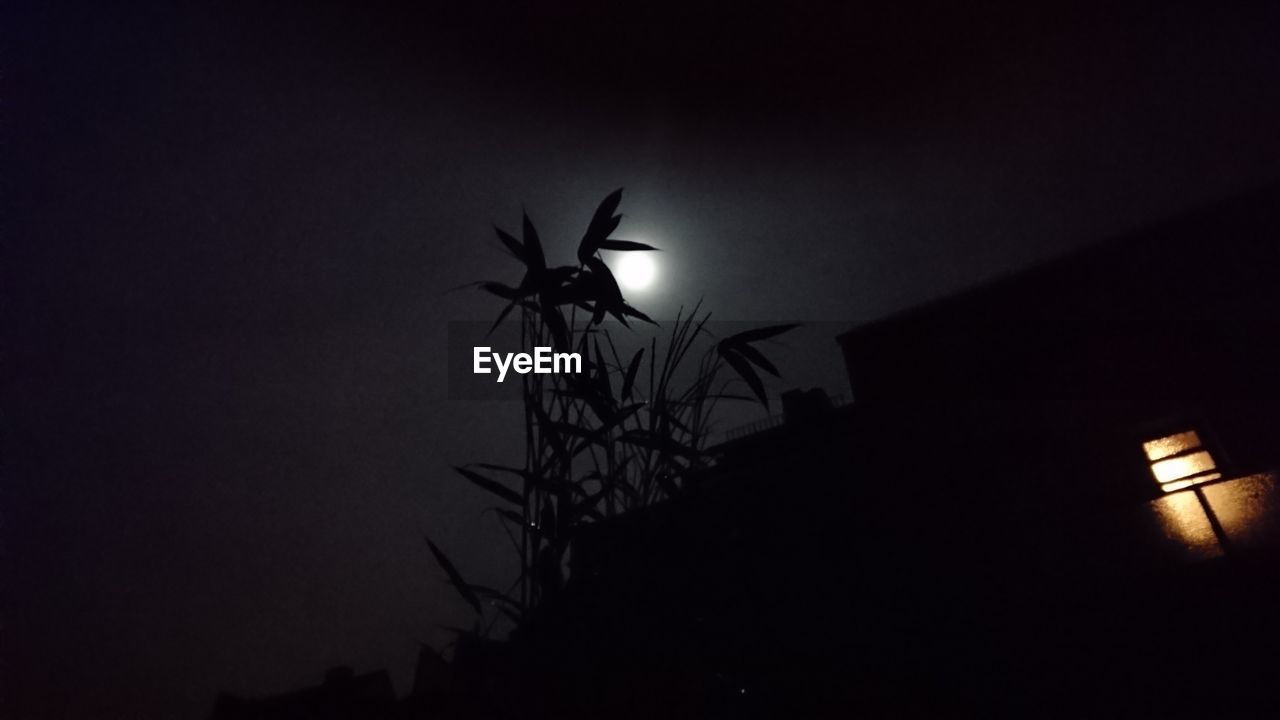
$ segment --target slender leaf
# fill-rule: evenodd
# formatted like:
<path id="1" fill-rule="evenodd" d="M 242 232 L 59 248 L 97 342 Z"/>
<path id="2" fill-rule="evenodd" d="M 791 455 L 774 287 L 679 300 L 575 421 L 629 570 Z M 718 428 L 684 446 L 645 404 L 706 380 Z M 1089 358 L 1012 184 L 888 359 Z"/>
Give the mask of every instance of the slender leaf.
<path id="1" fill-rule="evenodd" d="M 504 299 L 514 301 L 529 294 L 526 290 L 515 288 L 496 282 L 482 282 L 479 287 L 490 293 Z"/>
<path id="2" fill-rule="evenodd" d="M 753 347 L 744 343 L 733 348 L 749 361 L 773 375 L 779 378 L 779 373 L 777 369 L 760 351 Z"/>
<path id="3" fill-rule="evenodd" d="M 653 325 L 658 325 L 658 323 L 642 312 L 623 302 L 620 312 L 625 316 L 631 316 Z"/>
<path id="4" fill-rule="evenodd" d="M 740 355 L 729 347 L 721 345 L 720 355 L 737 373 L 747 384 L 760 402 L 767 408 L 768 401 L 764 386 L 760 378 L 748 362 Z"/>
<path id="5" fill-rule="evenodd" d="M 478 614 L 482 613 L 481 604 L 479 599 L 471 588 L 463 579 L 461 575 L 453 564 L 443 552 L 429 538 L 425 538 L 429 548 L 436 560 L 448 577 L 450 582 L 464 599 Z"/>
<path id="6" fill-rule="evenodd" d="M 538 525 L 528 521 L 520 514 L 514 511 L 507 509 L 500 509 L 496 512 L 504 519 L 512 523 L 515 527 L 524 529 L 532 533 L 540 538 L 544 536 Z"/>
<path id="7" fill-rule="evenodd" d="M 544 301 L 540 309 L 541 315 L 551 334 L 554 348 L 558 352 L 567 352 L 569 348 L 569 328 L 559 308 L 549 303 Z"/>
<path id="8" fill-rule="evenodd" d="M 603 261 L 595 257 L 591 257 L 585 263 L 590 270 L 592 276 L 598 284 L 599 293 L 596 297 L 597 302 L 602 300 L 611 304 L 623 304 L 623 296 L 615 278 L 610 269 Z"/>
<path id="9" fill-rule="evenodd" d="M 513 309 L 518 305 L 527 309 L 537 310 L 537 306 L 528 301 L 514 300 L 505 306 L 488 330 L 487 335 L 491 335 L 496 328 L 499 327 Z"/>
<path id="10" fill-rule="evenodd" d="M 599 243 L 598 248 L 603 250 L 624 251 L 658 251 L 658 248 L 644 243 L 632 241 L 611 239 L 605 239 Z"/>
<path id="11" fill-rule="evenodd" d="M 613 395 L 609 374 L 609 370 L 602 353 L 600 344 L 597 340 L 594 344 L 596 363 L 596 373 L 595 377 L 597 385 L 597 391 L 600 395 L 602 400 L 606 403 L 605 408 L 610 410 L 616 403 Z"/>
<path id="12" fill-rule="evenodd" d="M 516 258 L 527 265 L 527 261 L 525 249 L 518 240 L 500 228 L 494 226 L 495 231 L 502 242 Z"/>
<path id="13" fill-rule="evenodd" d="M 620 395 L 624 400 L 630 398 L 632 394 L 634 383 L 644 353 L 644 349 L 642 346 L 634 355 L 629 365 L 625 375 Z"/>
<path id="14" fill-rule="evenodd" d="M 503 472 L 515 475 L 525 479 L 529 477 L 529 472 L 522 468 L 486 463 L 476 463 L 474 466 L 497 472 Z"/>
<path id="15" fill-rule="evenodd" d="M 520 494 L 501 484 L 476 472 L 460 466 L 455 466 L 454 469 L 473 483 L 507 501 L 517 505 L 523 505 L 523 498 Z"/>
<path id="16" fill-rule="evenodd" d="M 580 263 L 585 265 L 590 257 L 594 257 L 601 243 L 606 240 L 617 226 L 621 218 L 614 214 L 621 200 L 622 188 L 619 188 L 604 199 L 595 212 L 583 237 L 578 249 L 577 256 Z"/>
<path id="17" fill-rule="evenodd" d="M 545 258 L 541 243 L 534 226 L 527 213 L 524 213 L 523 218 L 524 245 L 527 257 L 527 263 L 531 272 L 540 272 L 545 270 Z"/>
<path id="18" fill-rule="evenodd" d="M 723 341 L 732 344 L 737 344 L 754 342 L 770 338 L 781 334 L 800 326 L 799 322 L 779 325 L 769 326 L 745 331 L 731 336 Z"/>

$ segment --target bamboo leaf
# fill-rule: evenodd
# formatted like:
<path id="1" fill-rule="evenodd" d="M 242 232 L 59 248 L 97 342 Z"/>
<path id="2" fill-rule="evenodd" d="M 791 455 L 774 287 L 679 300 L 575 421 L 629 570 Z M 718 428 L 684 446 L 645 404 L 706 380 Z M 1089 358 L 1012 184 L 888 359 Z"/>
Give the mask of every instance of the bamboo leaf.
<path id="1" fill-rule="evenodd" d="M 614 214 L 621 200 L 622 188 L 619 188 L 604 199 L 595 212 L 583 237 L 578 249 L 577 255 L 580 263 L 586 264 L 588 259 L 594 256 L 598 249 L 601 242 L 605 241 L 618 225 L 621 218 Z"/>
<path id="2" fill-rule="evenodd" d="M 528 301 L 512 300 L 501 312 L 490 327 L 487 335 L 491 335 L 496 328 L 502 323 L 513 309 L 518 305 L 530 309 L 536 309 L 536 306 Z"/>
<path id="3" fill-rule="evenodd" d="M 534 488 L 548 490 L 563 489 L 564 482 L 560 480 L 560 487 L 554 482 L 540 475 L 538 471 L 486 463 L 476 463 L 475 466 L 492 471 L 506 473 L 519 477 L 525 483 Z M 498 509 L 499 514 L 505 509 Z"/>
<path id="4" fill-rule="evenodd" d="M 692 430 L 679 420 L 676 415 L 665 408 L 658 411 L 660 417 L 674 425 L 679 429 L 690 435 L 694 434 Z"/>
<path id="5" fill-rule="evenodd" d="M 527 213 L 523 213 L 523 220 L 524 245 L 527 256 L 527 264 L 531 272 L 539 273 L 545 269 L 545 258 L 541 243 L 533 224 Z"/>
<path id="6" fill-rule="evenodd" d="M 632 241 L 611 239 L 605 239 L 599 243 L 599 249 L 605 250 L 622 251 L 657 251 L 660 249 L 644 243 Z"/>
<path id="7" fill-rule="evenodd" d="M 527 524 L 523 516 L 515 511 L 508 508 L 500 508 L 495 511 L 503 518 L 511 522 L 518 527 L 525 527 Z"/>
<path id="8" fill-rule="evenodd" d="M 598 207 L 593 218 L 593 223 L 598 223 L 615 214 L 620 202 L 624 188 L 618 188 L 607 196 Z"/>
<path id="9" fill-rule="evenodd" d="M 523 498 L 520 494 L 501 484 L 476 472 L 460 466 L 453 466 L 456 471 L 478 486 L 518 506 L 523 504 Z"/>
<path id="10" fill-rule="evenodd" d="M 538 525 L 527 521 L 522 515 L 509 509 L 499 509 L 498 512 L 502 519 L 509 521 L 517 528 L 522 528 L 528 531 L 540 539 L 546 536 Z"/>
<path id="11" fill-rule="evenodd" d="M 612 408 L 616 403 L 612 391 L 609 369 L 604 359 L 601 349 L 601 346 L 597 338 L 594 344 L 596 363 L 596 373 L 595 378 L 597 385 L 597 391 L 605 404 L 604 409 Z"/>
<path id="12" fill-rule="evenodd" d="M 527 478 L 529 472 L 521 468 L 487 463 L 478 463 L 474 466 L 497 472 L 503 472 L 515 475 L 523 478 Z"/>
<path id="13" fill-rule="evenodd" d="M 778 370 L 760 351 L 753 347 L 744 343 L 733 348 L 744 356 L 748 360 L 776 377 L 780 377 Z"/>
<path id="14" fill-rule="evenodd" d="M 621 390 L 621 396 L 624 400 L 630 398 L 632 394 L 635 379 L 641 363 L 645 348 L 641 347 L 635 354 L 630 363 L 626 372 Z"/>
<path id="15" fill-rule="evenodd" d="M 478 614 L 482 613 L 481 604 L 479 599 L 471 588 L 463 579 L 461 575 L 453 564 L 443 552 L 429 538 L 425 538 L 430 550 L 438 563 L 448 576 L 450 584 L 454 586 L 462 597 Z"/>
<path id="16" fill-rule="evenodd" d="M 799 322 L 779 325 L 769 326 L 745 331 L 726 338 L 723 342 L 728 344 L 735 345 L 759 341 L 773 337 L 789 331 L 800 326 Z"/>
<path id="17" fill-rule="evenodd" d="M 559 308 L 552 304 L 544 301 L 540 309 L 541 315 L 552 335 L 554 349 L 559 352 L 567 352 L 569 348 L 569 328 Z"/>
<path id="18" fill-rule="evenodd" d="M 615 427 L 624 422 L 639 410 L 644 407 L 644 403 L 634 403 L 634 404 L 624 407 L 612 414 L 608 419 L 596 432 L 603 436 Z"/>
<path id="19" fill-rule="evenodd" d="M 555 492 L 562 492 L 572 487 L 563 480 L 550 478 L 543 476 L 539 472 L 504 466 L 482 463 L 477 463 L 476 466 L 497 472 L 503 472 L 519 476 L 533 488 Z M 495 509 L 501 514 L 504 509 Z"/>
<path id="20" fill-rule="evenodd" d="M 634 317 L 650 324 L 657 326 L 658 323 L 642 312 L 629 305 L 624 302 L 620 310 L 622 315 Z"/>
<path id="21" fill-rule="evenodd" d="M 529 294 L 526 290 L 515 288 L 496 282 L 489 281 L 481 283 L 480 287 L 486 291 L 501 298 L 512 301 L 517 300 Z"/>
<path id="22" fill-rule="evenodd" d="M 767 408 L 768 404 L 767 396 L 761 379 L 748 362 L 740 355 L 729 347 L 722 345 L 719 351 L 721 356 L 737 373 L 747 384 L 760 402 Z"/>
<path id="23" fill-rule="evenodd" d="M 600 258 L 590 257 L 585 263 L 590 270 L 593 278 L 598 286 L 597 302 L 603 301 L 610 304 L 622 304 L 623 296 L 615 278 L 607 265 Z"/>
<path id="24" fill-rule="evenodd" d="M 494 225 L 495 231 L 502 242 L 515 257 L 527 266 L 528 262 L 526 256 L 525 250 L 521 243 L 508 233 Z"/>

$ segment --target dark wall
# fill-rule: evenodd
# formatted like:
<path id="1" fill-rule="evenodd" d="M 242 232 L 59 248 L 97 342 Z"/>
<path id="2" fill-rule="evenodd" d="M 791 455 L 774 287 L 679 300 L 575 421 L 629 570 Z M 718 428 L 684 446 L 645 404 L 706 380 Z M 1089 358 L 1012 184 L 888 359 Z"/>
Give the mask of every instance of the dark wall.
<path id="1" fill-rule="evenodd" d="M 969 710 L 1031 716 L 1095 712 L 1106 697 L 1139 714 L 1190 707 L 1210 695 L 1151 696 L 1176 652 L 1211 659 L 1204 687 L 1262 673 L 1268 665 L 1226 664 L 1238 643 L 1237 612 L 1260 649 L 1280 635 L 1267 604 L 1280 599 L 1280 582 L 1264 555 L 1232 564 L 1184 565 L 1176 542 L 1145 513 L 1159 492 L 1142 457 L 1141 441 L 1194 426 L 1229 473 L 1273 467 L 1280 359 L 1273 336 L 1280 295 L 1272 277 L 1280 262 L 1280 203 L 1263 194 L 1198 213 L 842 337 L 855 405 L 726 443 L 718 466 L 682 498 L 591 529 L 574 545 L 574 576 L 562 604 L 547 617 L 549 644 L 568 634 L 579 640 L 563 661 L 588 665 L 602 677 L 662 677 L 673 687 L 696 690 L 689 716 L 841 715 L 854 708 L 869 716 L 899 717 Z M 1244 683 L 1239 696 L 1266 703 L 1263 683 Z M 740 688 L 753 702 L 734 704 Z"/>
<path id="2" fill-rule="evenodd" d="M 1280 306 L 1280 288 L 1275 277 L 1280 258 L 1280 193 L 1268 190 L 1102 244 L 1039 269 L 853 332 L 840 338 L 854 395 L 865 411 L 889 417 L 905 431 L 945 437 L 958 434 L 994 455 L 1016 455 L 1039 472 L 1070 478 L 1072 494 L 1140 496 L 1153 490 L 1141 472 L 1140 441 L 1192 426 L 1213 439 L 1221 457 L 1241 469 L 1268 465 L 1273 459 L 1274 415 L 1280 389 L 1274 369 L 1280 359 L 1276 317 Z"/>

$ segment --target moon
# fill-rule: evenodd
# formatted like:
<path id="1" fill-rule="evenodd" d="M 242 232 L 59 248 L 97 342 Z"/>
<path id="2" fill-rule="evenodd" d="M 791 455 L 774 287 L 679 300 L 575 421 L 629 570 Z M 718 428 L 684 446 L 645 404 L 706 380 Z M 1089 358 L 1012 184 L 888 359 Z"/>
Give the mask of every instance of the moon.
<path id="1" fill-rule="evenodd" d="M 650 253 L 643 251 L 624 252 L 615 263 L 615 275 L 619 283 L 624 289 L 637 291 L 649 288 L 655 279 L 657 272 L 657 266 Z"/>

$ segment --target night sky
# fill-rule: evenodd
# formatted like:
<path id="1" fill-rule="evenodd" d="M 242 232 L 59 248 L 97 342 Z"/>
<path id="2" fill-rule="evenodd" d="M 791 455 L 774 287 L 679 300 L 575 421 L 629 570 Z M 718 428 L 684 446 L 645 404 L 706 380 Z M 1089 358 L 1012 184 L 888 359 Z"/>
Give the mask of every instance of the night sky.
<path id="1" fill-rule="evenodd" d="M 700 298 L 722 320 L 822 322 L 819 328 L 846 328 L 1275 179 L 1280 172 L 1280 12 L 1276 8 L 996 6 L 977 14 L 909 2 L 745 9 L 736 4 L 475 3 L 464 13 L 353 2 L 264 11 L 255 4 L 160 3 L 130 7 L 6 8 L 0 62 L 3 167 L 0 475 L 0 654 L 6 717 L 200 718 L 219 689 L 253 695 L 316 683 L 330 664 L 389 669 L 405 693 L 419 641 L 446 642 L 443 626 L 470 621 L 422 542 L 427 532 L 480 581 L 497 582 L 509 568 L 484 495 L 449 473 L 447 465 L 517 456 L 518 405 L 446 399 L 444 349 L 447 321 L 491 318 L 501 305 L 480 293 L 449 289 L 479 279 L 518 279 L 492 237 L 492 222 L 515 230 L 526 207 L 557 261 L 568 262 L 596 202 L 624 185 L 622 236 L 662 246 L 660 286 L 634 303 L 659 319 Z M 816 363 L 793 380 L 844 392 L 832 333 L 812 332 L 795 340 Z"/>

